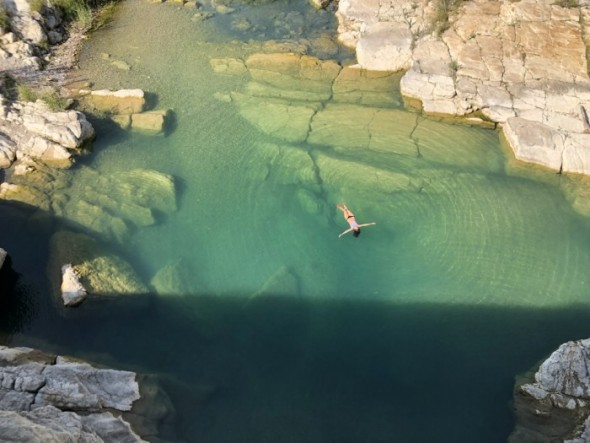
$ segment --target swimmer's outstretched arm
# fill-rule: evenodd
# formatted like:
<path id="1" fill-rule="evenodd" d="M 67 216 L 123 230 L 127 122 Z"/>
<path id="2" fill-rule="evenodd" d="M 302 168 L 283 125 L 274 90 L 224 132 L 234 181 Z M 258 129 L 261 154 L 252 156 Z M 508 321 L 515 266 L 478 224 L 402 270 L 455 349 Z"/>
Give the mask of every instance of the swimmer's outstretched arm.
<path id="1" fill-rule="evenodd" d="M 360 224 L 359 227 L 362 227 L 375 225 L 377 224 L 374 222 L 370 222 L 372 223 Z"/>
<path id="2" fill-rule="evenodd" d="M 350 228 L 340 234 L 338 238 L 340 238 L 353 230 L 354 229 Z"/>

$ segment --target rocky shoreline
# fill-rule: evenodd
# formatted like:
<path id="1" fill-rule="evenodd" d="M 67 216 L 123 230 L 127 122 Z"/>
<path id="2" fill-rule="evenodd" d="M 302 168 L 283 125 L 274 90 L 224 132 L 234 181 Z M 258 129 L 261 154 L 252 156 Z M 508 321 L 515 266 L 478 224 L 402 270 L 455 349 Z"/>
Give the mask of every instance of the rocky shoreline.
<path id="1" fill-rule="evenodd" d="M 144 442 L 145 437 L 154 442 L 165 442 L 161 437 L 161 430 L 173 417 L 174 412 L 169 398 L 153 377 L 139 376 L 133 372 L 98 368 L 83 362 L 23 347 L 11 348 L 0 346 L 0 440 L 18 442 L 74 441 L 101 442 Z"/>
<path id="2" fill-rule="evenodd" d="M 406 99 L 415 100 L 424 113 L 482 119 L 497 123 L 517 159 L 541 165 L 559 172 L 583 174 L 590 173 L 590 139 L 587 110 L 590 105 L 590 83 L 587 58 L 589 1 L 559 2 L 546 0 L 498 1 L 483 0 L 435 2 L 424 0 L 377 3 L 366 0 L 341 0 L 338 7 L 339 37 L 342 42 L 356 50 L 358 64 L 361 69 L 384 71 L 405 71 L 401 81 L 401 92 Z"/>

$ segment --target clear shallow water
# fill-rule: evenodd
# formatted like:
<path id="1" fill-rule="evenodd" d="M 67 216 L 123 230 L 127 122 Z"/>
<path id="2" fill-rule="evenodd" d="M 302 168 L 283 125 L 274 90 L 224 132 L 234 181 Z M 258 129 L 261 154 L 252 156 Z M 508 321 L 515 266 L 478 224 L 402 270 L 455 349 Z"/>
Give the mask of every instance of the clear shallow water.
<path id="1" fill-rule="evenodd" d="M 25 275 L 11 289 L 4 322 L 9 343 L 33 344 L 127 368 L 166 374 L 179 416 L 179 435 L 186 440 L 203 442 L 270 441 L 316 442 L 445 441 L 504 441 L 513 426 L 509 406 L 514 375 L 526 370 L 564 340 L 587 337 L 589 240 L 587 225 L 570 208 L 556 186 L 505 174 L 505 160 L 495 132 L 428 121 L 391 104 L 390 139 L 385 149 L 361 150 L 342 133 L 343 127 L 328 127 L 328 144 L 288 143 L 265 134 L 245 119 L 236 103 L 217 99 L 247 88 L 243 78 L 213 75 L 209 58 L 240 57 L 263 50 L 266 39 L 305 32 L 308 39 L 334 26 L 326 15 L 300 4 L 276 2 L 261 6 L 233 5 L 239 11 L 202 22 L 191 22 L 192 11 L 174 6 L 127 1 L 116 21 L 94 36 L 82 56 L 79 76 L 92 80 L 97 88 L 139 87 L 151 93 L 155 108 L 173 108 L 176 122 L 165 137 L 117 131 L 97 121 L 99 137 L 86 163 L 105 175 L 134 168 L 149 168 L 175 176 L 179 191 L 179 209 L 160 224 L 138 231 L 122 246 L 146 281 L 167 264 L 182 258 L 190 272 L 191 296 L 144 296 L 117 302 L 87 303 L 63 318 L 53 309 L 43 277 L 43 264 L 52 223 L 29 223 L 26 233 L 19 215 L 12 211 L 3 221 L 16 269 Z M 358 238 L 336 238 L 346 225 L 334 205 L 344 199 L 362 221 L 377 221 Z M 290 15 L 294 26 L 263 29 L 269 17 L 293 9 L 302 11 L 302 16 Z M 275 276 L 283 276 L 273 288 L 283 296 L 250 298 Z M 231 31 L 231 22 L 244 18 L 255 24 L 250 33 Z M 412 177 L 420 186 L 396 189 L 395 173 Z M 420 158 L 392 154 L 391 149 L 418 146 Z M 131 71 L 118 71 L 100 53 L 130 64 Z M 342 49 L 335 58 L 348 57 Z"/>

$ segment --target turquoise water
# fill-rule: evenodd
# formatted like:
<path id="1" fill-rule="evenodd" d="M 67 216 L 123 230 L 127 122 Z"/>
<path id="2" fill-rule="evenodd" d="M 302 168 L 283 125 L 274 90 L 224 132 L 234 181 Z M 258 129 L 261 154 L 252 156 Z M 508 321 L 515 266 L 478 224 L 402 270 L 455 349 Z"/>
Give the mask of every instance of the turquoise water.
<path id="1" fill-rule="evenodd" d="M 260 101 L 250 108 L 239 97 L 254 87 L 247 77 L 215 74 L 210 59 L 241 58 L 287 45 L 298 48 L 305 41 L 334 35 L 335 23 L 330 13 L 316 11 L 304 3 L 231 4 L 236 11 L 195 22 L 190 8 L 132 0 L 123 3 L 114 22 L 93 36 L 82 55 L 76 77 L 92 81 L 96 88 L 141 88 L 150 93 L 152 107 L 173 109 L 174 120 L 164 135 L 153 136 L 116 129 L 106 122 L 94 121 L 99 135 L 91 153 L 73 170 L 75 187 L 93 186 L 83 168 L 90 166 L 106 177 L 135 168 L 156 170 L 174 176 L 178 192 L 178 211 L 160 217 L 158 225 L 137 229 L 129 239 L 114 246 L 129 259 L 146 282 L 169 263 L 183 263 L 187 293 L 148 294 L 107 301 L 90 300 L 66 315 L 55 309 L 44 277 L 48 235 L 61 224 L 33 217 L 24 209 L 3 209 L 2 228 L 17 271 L 24 275 L 11 283 L 2 320 L 6 343 L 30 344 L 126 368 L 164 374 L 177 411 L 178 439 L 202 442 L 341 442 L 504 441 L 513 427 L 510 405 L 514 376 L 525 371 L 564 340 L 587 337 L 589 236 L 587 221 L 573 211 L 557 186 L 561 178 L 545 172 L 538 181 L 511 172 L 495 131 L 433 121 L 404 110 L 396 88 L 382 94 L 380 106 L 363 106 L 340 95 L 309 104 L 319 115 L 308 139 L 294 140 L 289 131 L 266 131 L 282 114 L 275 101 Z M 347 226 L 335 205 L 345 200 L 360 222 L 377 222 L 358 237 L 337 237 Z M 352 55 L 341 47 L 330 55 L 345 64 Z M 112 60 L 124 60 L 131 70 L 117 70 Z M 325 53 L 311 44 L 312 55 L 327 58 Z"/>

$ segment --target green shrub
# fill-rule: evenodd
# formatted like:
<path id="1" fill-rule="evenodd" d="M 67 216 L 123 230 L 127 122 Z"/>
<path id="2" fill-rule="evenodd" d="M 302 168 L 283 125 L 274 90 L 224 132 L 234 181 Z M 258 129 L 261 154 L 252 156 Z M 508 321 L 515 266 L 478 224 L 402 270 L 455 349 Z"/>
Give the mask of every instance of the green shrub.
<path id="1" fill-rule="evenodd" d="M 67 99 L 61 96 L 55 91 L 51 93 L 43 96 L 42 95 L 41 100 L 45 102 L 52 111 L 62 111 L 68 108 L 69 103 Z"/>
<path id="2" fill-rule="evenodd" d="M 579 7 L 579 4 L 577 0 L 558 0 L 553 4 L 566 8 L 570 8 Z"/>
<path id="3" fill-rule="evenodd" d="M 30 0 L 29 4 L 32 12 L 36 12 L 41 13 L 46 3 L 45 4 L 45 0 Z"/>
<path id="4" fill-rule="evenodd" d="M 93 28 L 94 30 L 98 29 L 102 27 L 106 24 L 111 21 L 114 15 L 117 4 L 113 1 L 109 1 L 109 2 L 100 7 L 94 19 Z"/>
<path id="5" fill-rule="evenodd" d="M 84 0 L 54 0 L 53 4 L 63 12 L 67 20 L 74 23 L 75 25 L 84 29 L 88 29 L 91 27 L 93 14 L 88 2 Z"/>
<path id="6" fill-rule="evenodd" d="M 21 84 L 16 84 L 16 88 L 18 95 L 19 100 L 24 101 L 33 102 L 37 100 L 37 94 L 29 87 L 25 85 Z"/>

